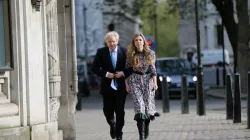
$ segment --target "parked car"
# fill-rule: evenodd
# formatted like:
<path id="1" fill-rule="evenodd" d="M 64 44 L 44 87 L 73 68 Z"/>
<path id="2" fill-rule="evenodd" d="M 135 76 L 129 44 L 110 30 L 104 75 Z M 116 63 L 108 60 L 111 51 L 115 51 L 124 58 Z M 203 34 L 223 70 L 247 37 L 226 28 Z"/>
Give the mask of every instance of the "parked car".
<path id="1" fill-rule="evenodd" d="M 162 58 L 158 58 L 156 61 L 157 77 L 158 89 L 156 92 L 156 98 L 162 98 L 162 87 L 161 82 L 164 76 L 166 78 L 168 85 L 169 96 L 172 97 L 181 97 L 181 79 L 182 75 L 186 75 L 187 76 L 188 84 L 188 91 L 189 95 L 192 95 L 195 99 L 196 97 L 196 86 L 197 76 L 196 78 L 194 69 L 192 69 L 190 62 L 186 59 L 179 58 L 173 57 L 166 57 Z"/>
<path id="2" fill-rule="evenodd" d="M 203 67 L 210 67 L 219 66 L 223 66 L 223 50 L 221 49 L 213 49 L 209 50 L 202 50 L 201 53 L 201 63 Z M 230 59 L 229 52 L 226 48 L 224 51 L 225 57 L 225 65 L 229 65 L 230 63 Z M 197 64 L 198 62 L 197 58 L 197 54 L 194 54 L 193 59 L 192 58 L 193 63 Z"/>

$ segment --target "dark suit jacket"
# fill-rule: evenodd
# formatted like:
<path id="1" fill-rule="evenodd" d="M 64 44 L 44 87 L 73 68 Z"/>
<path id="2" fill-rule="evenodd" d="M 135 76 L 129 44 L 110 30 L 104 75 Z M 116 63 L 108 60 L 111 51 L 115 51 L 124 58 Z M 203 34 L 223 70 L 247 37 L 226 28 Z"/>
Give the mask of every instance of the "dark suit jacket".
<path id="1" fill-rule="evenodd" d="M 98 49 L 93 63 L 92 69 L 93 73 L 97 74 L 101 79 L 100 92 L 102 94 L 104 94 L 108 92 L 112 92 L 113 91 L 110 85 L 112 80 L 108 78 L 106 78 L 106 74 L 107 72 L 114 73 L 117 71 L 124 71 L 124 73 L 126 73 L 125 66 L 126 62 L 127 50 L 126 48 L 118 47 L 117 54 L 117 58 L 116 69 L 113 68 L 110 55 L 109 49 L 108 47 L 105 47 Z M 125 77 L 120 77 L 122 78 L 117 79 L 118 86 L 118 90 L 122 92 L 126 93 L 125 84 Z"/>

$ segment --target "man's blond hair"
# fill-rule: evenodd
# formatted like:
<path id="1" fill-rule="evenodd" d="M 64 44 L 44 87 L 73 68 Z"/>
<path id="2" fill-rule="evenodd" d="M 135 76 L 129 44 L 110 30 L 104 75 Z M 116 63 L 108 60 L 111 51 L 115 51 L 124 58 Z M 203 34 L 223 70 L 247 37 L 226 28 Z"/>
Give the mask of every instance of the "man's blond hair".
<path id="1" fill-rule="evenodd" d="M 119 39 L 119 34 L 117 32 L 113 31 L 106 33 L 105 38 L 104 38 L 107 43 L 110 37 L 115 37 L 115 38 L 117 41 L 118 43 Z"/>

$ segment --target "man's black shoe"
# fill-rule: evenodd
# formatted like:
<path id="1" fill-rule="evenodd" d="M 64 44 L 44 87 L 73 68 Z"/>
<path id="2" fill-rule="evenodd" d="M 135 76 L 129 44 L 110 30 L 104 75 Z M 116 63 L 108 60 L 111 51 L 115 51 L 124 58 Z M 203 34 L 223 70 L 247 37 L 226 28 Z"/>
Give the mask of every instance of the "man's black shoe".
<path id="1" fill-rule="evenodd" d="M 122 136 L 119 136 L 115 139 L 118 140 L 122 140 Z"/>
<path id="2" fill-rule="evenodd" d="M 112 139 L 115 139 L 116 138 L 116 134 L 115 129 L 116 131 L 115 125 L 111 126 L 110 127 L 110 134 Z"/>

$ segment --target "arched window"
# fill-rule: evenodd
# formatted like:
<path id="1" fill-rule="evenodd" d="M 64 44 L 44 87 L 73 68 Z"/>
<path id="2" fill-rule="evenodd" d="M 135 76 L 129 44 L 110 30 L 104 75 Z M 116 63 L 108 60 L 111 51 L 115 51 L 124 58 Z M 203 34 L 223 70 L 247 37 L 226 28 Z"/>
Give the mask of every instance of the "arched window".
<path id="1" fill-rule="evenodd" d="M 10 0 L 0 0 L 0 72 L 11 70 L 13 69 L 13 59 L 12 54 L 13 56 L 12 49 L 12 37 L 10 13 Z"/>

